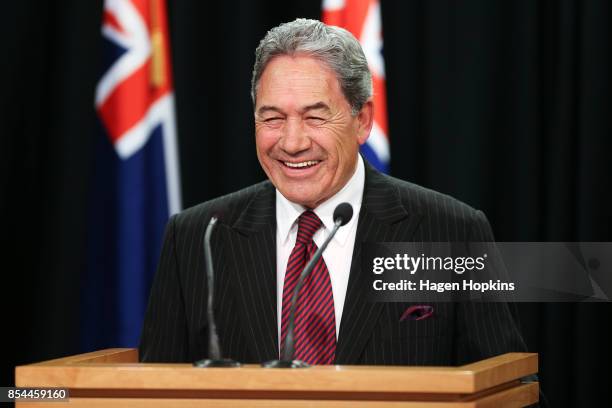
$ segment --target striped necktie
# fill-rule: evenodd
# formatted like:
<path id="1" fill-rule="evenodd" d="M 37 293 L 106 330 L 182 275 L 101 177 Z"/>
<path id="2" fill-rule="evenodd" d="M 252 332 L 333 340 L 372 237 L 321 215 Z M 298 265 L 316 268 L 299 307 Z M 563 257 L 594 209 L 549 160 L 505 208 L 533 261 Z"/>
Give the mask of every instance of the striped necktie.
<path id="1" fill-rule="evenodd" d="M 335 358 L 336 342 L 336 331 L 333 295 L 329 273 L 323 257 L 321 257 L 312 271 L 305 280 L 297 297 L 294 337 L 295 341 L 295 349 L 294 358 L 310 364 L 332 364 Z M 313 212 L 309 210 L 301 214 L 298 221 L 298 232 L 296 242 L 288 261 L 283 288 L 281 338 L 283 351 L 287 329 L 291 300 L 298 279 L 304 268 L 317 249 L 316 245 L 312 238 L 317 230 L 321 227 L 322 223 L 318 216 Z"/>

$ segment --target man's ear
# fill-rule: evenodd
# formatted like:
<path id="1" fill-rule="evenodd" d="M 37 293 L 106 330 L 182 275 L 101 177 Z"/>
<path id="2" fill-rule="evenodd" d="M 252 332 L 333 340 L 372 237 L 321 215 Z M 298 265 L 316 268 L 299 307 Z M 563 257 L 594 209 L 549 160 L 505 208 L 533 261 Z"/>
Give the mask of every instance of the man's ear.
<path id="1" fill-rule="evenodd" d="M 358 122 L 358 130 L 357 134 L 358 138 L 358 142 L 361 146 L 365 143 L 369 136 L 373 125 L 374 113 L 374 107 L 372 97 L 365 102 L 357 116 Z"/>

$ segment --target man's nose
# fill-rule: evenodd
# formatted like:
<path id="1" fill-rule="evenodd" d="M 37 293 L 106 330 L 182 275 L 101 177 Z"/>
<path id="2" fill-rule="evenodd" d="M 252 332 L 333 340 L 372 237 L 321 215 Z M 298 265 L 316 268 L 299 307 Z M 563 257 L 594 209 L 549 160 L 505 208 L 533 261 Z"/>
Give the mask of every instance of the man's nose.
<path id="1" fill-rule="evenodd" d="M 290 120 L 285 123 L 285 128 L 279 142 L 279 147 L 287 153 L 293 155 L 309 149 L 311 144 L 311 141 L 302 125 L 301 121 L 297 120 Z"/>

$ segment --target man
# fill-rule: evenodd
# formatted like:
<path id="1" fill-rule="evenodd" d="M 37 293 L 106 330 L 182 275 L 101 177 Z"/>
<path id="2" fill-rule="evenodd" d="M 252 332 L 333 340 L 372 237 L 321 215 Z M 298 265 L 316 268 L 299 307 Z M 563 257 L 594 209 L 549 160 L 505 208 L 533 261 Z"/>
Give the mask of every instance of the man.
<path id="1" fill-rule="evenodd" d="M 339 231 L 298 294 L 295 339 L 296 357 L 312 364 L 361 364 L 456 365 L 526 348 L 504 303 L 438 303 L 428 319 L 400 319 L 411 303 L 380 303 L 366 301 L 372 277 L 358 265 L 363 242 L 440 241 L 493 241 L 491 230 L 484 214 L 448 196 L 384 175 L 371 168 L 357 152 L 370 133 L 373 117 L 371 77 L 363 51 L 355 38 L 347 31 L 312 20 L 298 19 L 270 30 L 257 48 L 252 83 L 256 136 L 257 156 L 269 180 L 187 210 L 169 220 L 158 272 L 153 285 L 139 351 L 142 362 L 187 362 L 207 357 L 206 280 L 202 244 L 205 229 L 211 217 L 222 211 L 221 223 L 211 239 L 215 270 L 215 309 L 223 355 L 244 363 L 278 359 L 286 333 L 289 301 L 299 272 L 333 227 L 332 213 L 337 204 L 348 201 L 355 211 L 352 220 Z"/>

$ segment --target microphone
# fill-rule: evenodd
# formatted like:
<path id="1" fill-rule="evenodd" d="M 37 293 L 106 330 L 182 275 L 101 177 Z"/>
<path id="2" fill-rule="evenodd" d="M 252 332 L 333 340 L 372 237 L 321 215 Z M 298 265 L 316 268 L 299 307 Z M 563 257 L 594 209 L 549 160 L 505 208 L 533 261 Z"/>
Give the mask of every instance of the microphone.
<path id="1" fill-rule="evenodd" d="M 348 203 L 345 202 L 338 205 L 335 209 L 333 214 L 334 226 L 322 245 L 317 250 L 300 275 L 296 284 L 291 300 L 287 326 L 287 331 L 283 353 L 281 360 L 273 360 L 262 363 L 262 366 L 268 368 L 302 368 L 309 367 L 309 364 L 299 360 L 294 360 L 294 341 L 295 311 L 299 292 L 306 278 L 312 271 L 333 237 L 341 226 L 345 225 L 351 220 L 353 213 L 353 207 Z"/>
<path id="2" fill-rule="evenodd" d="M 208 288 L 207 295 L 207 318 L 209 339 L 209 358 L 194 362 L 192 366 L 201 367 L 239 367 L 240 363 L 231 359 L 225 359 L 221 357 L 221 349 L 218 336 L 213 308 L 214 292 L 214 274 L 211 248 L 210 243 L 212 233 L 219 219 L 217 215 L 213 215 L 210 220 L 205 231 L 204 242 L 204 251 L 206 266 L 207 284 Z"/>

